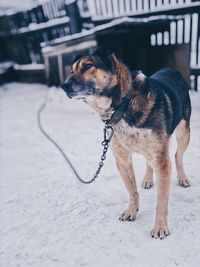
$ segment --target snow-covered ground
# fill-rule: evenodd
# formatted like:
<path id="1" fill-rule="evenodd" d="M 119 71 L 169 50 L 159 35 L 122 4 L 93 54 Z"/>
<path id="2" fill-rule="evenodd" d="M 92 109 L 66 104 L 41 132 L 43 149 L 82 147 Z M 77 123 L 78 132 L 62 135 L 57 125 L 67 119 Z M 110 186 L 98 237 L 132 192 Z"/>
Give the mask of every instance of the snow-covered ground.
<path id="1" fill-rule="evenodd" d="M 192 184 L 191 188 L 182 188 L 177 185 L 176 176 L 174 169 L 171 185 L 169 224 L 171 235 L 164 240 L 155 240 L 150 237 L 150 231 L 154 223 L 156 199 L 156 187 L 146 191 L 140 187 L 144 172 L 144 158 L 138 154 L 133 157 L 140 194 L 140 210 L 135 222 L 122 222 L 118 220 L 119 213 L 126 207 L 128 198 L 127 193 L 117 171 L 110 151 L 103 170 L 97 181 L 90 185 L 84 185 L 77 181 L 70 169 L 54 146 L 39 131 L 36 119 L 37 111 L 47 92 L 47 86 L 11 83 L 0 87 L 0 191 L 0 267 L 77 267 L 81 266 L 98 267 L 177 267 L 198 267 L 200 262 L 200 141 L 200 94 L 191 92 L 193 110 L 192 119 L 192 132 L 190 145 L 185 155 L 185 167 Z M 82 102 L 68 99 L 60 90 L 52 88 L 50 92 L 48 105 L 42 116 L 44 127 L 51 134 L 70 156 L 82 176 L 86 178 L 91 176 L 97 166 L 101 150 L 100 142 L 102 138 L 102 124 L 98 116 Z M 175 153 L 175 144 L 172 137 L 171 148 L 171 154 Z"/>

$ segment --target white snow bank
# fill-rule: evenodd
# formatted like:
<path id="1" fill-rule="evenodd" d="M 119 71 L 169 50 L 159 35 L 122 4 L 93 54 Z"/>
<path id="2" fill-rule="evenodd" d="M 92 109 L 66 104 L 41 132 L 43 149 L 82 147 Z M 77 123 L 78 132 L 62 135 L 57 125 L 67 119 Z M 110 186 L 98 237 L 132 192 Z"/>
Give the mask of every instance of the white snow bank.
<path id="1" fill-rule="evenodd" d="M 169 217 L 169 226 L 172 234 L 165 240 L 155 240 L 150 237 L 150 231 L 153 227 L 156 201 L 156 187 L 146 191 L 140 187 L 144 172 L 144 158 L 138 154 L 133 157 L 140 196 L 140 209 L 136 222 L 122 222 L 118 220 L 119 213 L 126 207 L 128 198 L 127 193 L 116 169 L 113 158 L 110 152 L 106 161 L 104 169 L 96 182 L 90 185 L 84 185 L 79 183 L 59 153 L 39 131 L 36 121 L 37 111 L 47 91 L 47 86 L 11 83 L 0 88 L 0 144 L 1 148 L 0 159 L 0 190 L 0 262 L 2 267 L 77 267 L 81 266 L 98 267 L 150 267 L 198 267 L 200 260 L 200 233 L 199 229 L 200 221 L 200 181 L 199 177 L 200 169 L 200 97 L 199 93 L 191 92 L 193 109 L 192 120 L 192 133 L 190 145 L 185 155 L 185 167 L 192 184 L 190 188 L 182 188 L 177 185 L 175 171 L 172 178 Z M 83 177 L 90 177 L 97 166 L 101 150 L 100 143 L 102 136 L 102 123 L 96 114 L 80 101 L 70 100 L 60 91 L 51 88 L 48 105 L 41 118 L 45 127 L 69 155 Z M 175 151 L 174 138 L 172 138 L 172 155 Z"/>

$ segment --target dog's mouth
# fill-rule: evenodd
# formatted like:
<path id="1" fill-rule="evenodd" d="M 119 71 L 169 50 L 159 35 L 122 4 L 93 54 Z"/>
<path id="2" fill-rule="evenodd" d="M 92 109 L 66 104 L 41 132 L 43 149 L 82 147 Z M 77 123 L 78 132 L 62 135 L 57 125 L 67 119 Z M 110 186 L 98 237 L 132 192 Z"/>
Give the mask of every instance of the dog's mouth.
<path id="1" fill-rule="evenodd" d="M 76 95 L 70 98 L 72 98 L 78 100 L 85 100 L 86 98 L 86 96 L 80 95 Z"/>
<path id="2" fill-rule="evenodd" d="M 85 100 L 90 94 L 77 93 L 71 92 L 65 92 L 70 99 L 83 100 Z"/>
<path id="3" fill-rule="evenodd" d="M 61 87 L 70 99 L 80 99 L 84 100 L 85 99 L 89 96 L 93 95 L 95 90 L 94 86 L 92 82 L 87 82 L 77 83 L 70 81 L 68 81 L 61 85 Z"/>

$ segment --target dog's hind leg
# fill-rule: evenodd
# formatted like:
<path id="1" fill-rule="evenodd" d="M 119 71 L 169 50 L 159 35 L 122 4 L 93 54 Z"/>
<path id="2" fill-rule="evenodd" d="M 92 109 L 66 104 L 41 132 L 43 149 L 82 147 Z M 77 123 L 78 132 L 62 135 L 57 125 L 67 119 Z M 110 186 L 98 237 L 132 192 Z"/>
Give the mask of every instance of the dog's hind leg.
<path id="1" fill-rule="evenodd" d="M 146 168 L 145 175 L 142 182 L 142 186 L 144 189 L 148 189 L 152 187 L 153 185 L 153 170 L 149 165 L 147 161 L 146 163 Z"/>
<path id="2" fill-rule="evenodd" d="M 116 160 L 116 164 L 129 194 L 129 204 L 127 209 L 123 211 L 119 219 L 123 221 L 134 221 L 136 217 L 137 212 L 139 208 L 139 197 L 136 184 L 134 171 L 132 163 L 132 157 L 131 153 L 126 150 L 123 146 L 119 144 L 116 137 L 113 137 L 112 144 L 112 151 L 114 155 Z"/>
<path id="3" fill-rule="evenodd" d="M 175 159 L 177 171 L 178 184 L 181 186 L 185 187 L 189 187 L 190 186 L 190 182 L 185 173 L 183 165 L 183 155 L 189 143 L 190 137 L 190 129 L 189 124 L 187 121 L 183 120 L 181 120 L 175 131 L 176 135 L 177 145 L 177 150 L 175 155 Z"/>

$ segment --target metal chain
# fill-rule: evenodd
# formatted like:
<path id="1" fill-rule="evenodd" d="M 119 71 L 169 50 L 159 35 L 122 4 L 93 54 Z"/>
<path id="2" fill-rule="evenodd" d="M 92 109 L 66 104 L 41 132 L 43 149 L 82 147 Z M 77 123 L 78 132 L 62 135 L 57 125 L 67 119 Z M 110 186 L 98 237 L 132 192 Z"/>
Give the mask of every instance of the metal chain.
<path id="1" fill-rule="evenodd" d="M 104 132 L 104 139 L 102 143 L 101 144 L 103 147 L 103 152 L 101 157 L 101 161 L 99 162 L 99 166 L 94 175 L 92 179 L 94 181 L 98 176 L 101 171 L 102 168 L 104 164 L 105 158 L 106 160 L 106 155 L 109 145 L 110 142 L 114 133 L 114 131 L 111 125 L 106 125 L 105 123 Z"/>
<path id="2" fill-rule="evenodd" d="M 111 125 L 106 124 L 106 122 L 105 121 L 104 134 L 104 138 L 102 143 L 101 144 L 103 147 L 103 152 L 101 158 L 101 162 L 100 160 L 98 168 L 93 176 L 91 180 L 86 181 L 82 179 L 76 170 L 74 166 L 69 158 L 63 150 L 57 143 L 45 130 L 42 125 L 41 119 L 41 115 L 46 106 L 47 98 L 42 105 L 40 107 L 37 114 L 37 119 L 38 125 L 40 130 L 43 134 L 58 150 L 61 154 L 72 170 L 77 179 L 81 182 L 85 184 L 89 184 L 93 182 L 98 176 L 104 164 L 105 158 L 106 160 L 106 155 L 109 145 L 110 142 L 114 133 L 114 130 Z"/>

